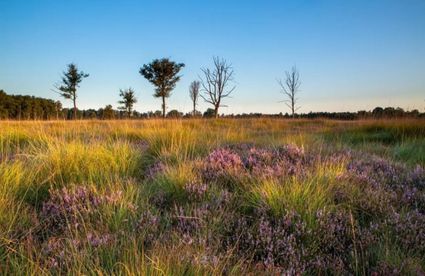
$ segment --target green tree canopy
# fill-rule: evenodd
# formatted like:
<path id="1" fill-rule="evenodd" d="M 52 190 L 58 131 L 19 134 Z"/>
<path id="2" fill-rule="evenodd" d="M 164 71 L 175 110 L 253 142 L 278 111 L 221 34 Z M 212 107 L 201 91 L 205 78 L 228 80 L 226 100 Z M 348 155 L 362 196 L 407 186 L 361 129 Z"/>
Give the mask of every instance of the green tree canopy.
<path id="1" fill-rule="evenodd" d="M 165 119 L 166 113 L 166 109 L 165 98 L 167 98 L 171 95 L 171 91 L 175 88 L 176 84 L 180 79 L 180 77 L 178 74 L 185 65 L 182 63 L 178 63 L 171 61 L 167 58 L 157 59 L 153 60 L 150 64 L 145 64 L 141 69 L 140 67 L 139 73 L 144 77 L 156 87 L 154 96 L 162 98 L 162 115 Z"/>
<path id="2" fill-rule="evenodd" d="M 131 116 L 133 107 L 136 102 L 137 104 L 137 100 L 135 96 L 135 91 L 131 88 L 127 88 L 129 89 L 121 90 L 120 91 L 120 97 L 123 99 L 118 102 L 123 105 L 119 108 L 122 110 L 124 110 L 127 112 L 127 116 L 130 117 Z"/>
<path id="3" fill-rule="evenodd" d="M 76 119 L 77 117 L 77 108 L 76 103 L 77 93 L 77 89 L 84 78 L 88 78 L 89 74 L 87 74 L 82 71 L 78 71 L 77 65 L 73 63 L 67 65 L 67 71 L 64 71 L 61 81 L 61 84 L 56 86 L 59 94 L 66 99 L 71 99 L 73 102 L 73 118 Z"/>

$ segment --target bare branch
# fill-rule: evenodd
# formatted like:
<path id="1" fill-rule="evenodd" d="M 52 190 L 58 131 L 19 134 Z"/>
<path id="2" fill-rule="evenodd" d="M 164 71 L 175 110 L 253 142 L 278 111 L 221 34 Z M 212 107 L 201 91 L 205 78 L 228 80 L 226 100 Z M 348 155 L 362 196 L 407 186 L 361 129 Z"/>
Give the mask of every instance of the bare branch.
<path id="1" fill-rule="evenodd" d="M 192 101 L 193 105 L 193 114 L 191 115 L 195 116 L 196 114 L 196 108 L 197 102 L 199 97 L 200 83 L 199 81 L 194 81 L 190 84 L 189 89 L 189 91 L 190 97 Z"/>
<path id="2" fill-rule="evenodd" d="M 299 73 L 296 67 L 294 65 L 291 70 L 290 72 L 286 71 L 285 74 L 285 82 L 280 79 L 276 80 L 281 88 L 281 93 L 285 95 L 288 99 L 289 100 L 282 101 L 291 109 L 292 115 L 292 117 L 295 117 L 295 111 L 297 111 L 300 107 L 297 106 L 298 100 L 297 95 L 299 91 L 299 88 L 301 84 Z"/>
<path id="3" fill-rule="evenodd" d="M 213 105 L 214 106 L 215 116 L 218 117 L 218 109 L 223 106 L 221 102 L 223 98 L 230 97 L 231 93 L 236 89 L 236 86 L 229 87 L 231 82 L 233 82 L 233 78 L 234 72 L 232 66 L 225 60 L 218 57 L 213 57 L 213 69 L 205 68 L 201 68 L 204 78 L 201 78 L 201 83 L 203 94 L 199 95 L 204 99 L 204 101 Z"/>

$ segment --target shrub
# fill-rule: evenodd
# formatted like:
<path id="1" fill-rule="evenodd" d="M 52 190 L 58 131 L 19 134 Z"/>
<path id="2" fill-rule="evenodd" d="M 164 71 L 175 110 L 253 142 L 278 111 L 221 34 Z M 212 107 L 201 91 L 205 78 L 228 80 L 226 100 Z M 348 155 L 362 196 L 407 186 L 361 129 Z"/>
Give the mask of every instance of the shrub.
<path id="1" fill-rule="evenodd" d="M 256 218 L 250 217 L 240 216 L 227 224 L 225 235 L 223 239 L 225 249 L 233 251 L 238 257 L 258 262 L 268 268 L 281 273 L 293 275 L 303 273 L 307 267 L 304 258 L 306 252 L 301 242 L 307 233 L 306 227 L 297 214 L 289 211 L 287 214 L 277 219 L 272 218 L 264 214 L 257 214 Z"/>
<path id="2" fill-rule="evenodd" d="M 392 232 L 394 237 L 396 241 L 402 248 L 408 252 L 412 251 L 420 256 L 424 256 L 425 252 L 425 214 L 421 213 L 417 210 L 413 210 L 403 214 L 395 212 L 390 216 L 386 222 Z"/>
<path id="3" fill-rule="evenodd" d="M 229 149 L 223 148 L 218 148 L 210 153 L 204 161 L 201 169 L 203 179 L 208 182 L 221 180 L 234 177 L 238 174 L 242 172 L 243 166 L 242 161 L 239 155 Z"/>
<path id="4" fill-rule="evenodd" d="M 376 238 L 369 229 L 360 227 L 351 214 L 340 210 L 332 212 L 321 210 L 317 214 L 317 226 L 313 232 L 313 236 L 316 243 L 314 248 L 310 249 L 314 255 L 312 264 L 312 268 L 316 271 L 321 271 L 327 274 L 345 274 L 355 272 L 361 264 L 362 258 L 369 248 L 376 240 Z"/>
<path id="5" fill-rule="evenodd" d="M 98 208 L 103 204 L 115 204 L 121 199 L 122 192 L 120 191 L 104 195 L 98 195 L 93 190 L 83 186 L 78 186 L 72 189 L 63 188 L 56 190 L 50 190 L 50 199 L 44 203 L 40 215 L 40 219 L 45 231 L 49 234 L 56 234 L 67 230 L 68 228 L 77 229 L 83 228 L 85 222 L 90 220 L 92 216 L 98 213 Z"/>
<path id="6" fill-rule="evenodd" d="M 186 192 L 188 196 L 189 200 L 194 201 L 200 201 L 205 197 L 207 190 L 208 186 L 207 185 L 203 183 L 199 183 L 195 181 L 191 181 L 186 184 L 185 183 L 184 189 Z"/>

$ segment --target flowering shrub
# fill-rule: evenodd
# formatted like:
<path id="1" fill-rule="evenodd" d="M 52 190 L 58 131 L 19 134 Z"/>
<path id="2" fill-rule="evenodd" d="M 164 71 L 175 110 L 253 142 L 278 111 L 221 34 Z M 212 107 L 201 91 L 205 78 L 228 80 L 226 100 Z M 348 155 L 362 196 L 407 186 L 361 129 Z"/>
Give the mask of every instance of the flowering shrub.
<path id="1" fill-rule="evenodd" d="M 415 210 L 421 210 L 421 212 L 425 212 L 425 191 L 419 189 L 414 186 L 404 185 L 406 186 L 401 186 L 398 190 L 398 203 L 402 206 L 406 207 L 407 206 Z"/>
<path id="2" fill-rule="evenodd" d="M 242 170 L 243 166 L 242 161 L 239 155 L 229 149 L 219 148 L 210 153 L 204 161 L 202 169 L 202 174 L 203 178 L 207 181 L 214 181 L 220 179 L 224 177 L 233 176 Z"/>
<path id="3" fill-rule="evenodd" d="M 268 178 L 279 177 L 284 175 L 284 167 L 280 163 L 277 157 L 277 151 L 274 151 L 252 147 L 248 150 L 243 159 L 244 167 L 255 176 L 261 178 Z"/>
<path id="4" fill-rule="evenodd" d="M 359 206 L 361 208 L 373 205 L 380 205 L 382 210 L 386 209 L 387 213 L 392 208 L 399 209 L 408 206 L 411 208 L 423 210 L 425 206 L 425 173 L 423 168 L 419 166 L 410 171 L 407 167 L 400 165 L 391 163 L 391 162 L 381 158 L 373 156 L 362 157 L 364 158 L 355 159 L 350 162 L 347 167 L 347 171 L 340 179 L 347 180 L 352 184 L 360 186 L 362 191 L 361 198 L 357 198 L 364 203 Z M 372 214 L 381 214 L 376 209 L 369 212 Z"/>
<path id="5" fill-rule="evenodd" d="M 210 214 L 210 210 L 209 205 L 202 205 L 193 209 L 187 210 L 180 206 L 176 206 L 174 212 L 173 221 L 174 225 L 174 229 L 180 236 L 181 241 L 187 244 L 191 244 L 195 242 L 200 243 L 205 243 L 206 241 L 205 237 L 198 235 L 202 229 L 206 224 L 206 220 Z"/>
<path id="6" fill-rule="evenodd" d="M 301 148 L 291 145 L 282 146 L 276 149 L 264 148 L 258 148 L 254 146 L 243 144 L 244 145 L 234 146 L 230 148 L 219 148 L 215 150 L 204 160 L 202 172 L 203 177 L 207 182 L 230 176 L 235 176 L 248 173 L 257 178 L 272 178 L 295 175 L 301 176 L 306 172 L 305 168 L 308 164 L 308 160 Z"/>
<path id="7" fill-rule="evenodd" d="M 139 233 L 143 233 L 144 237 L 144 244 L 145 246 L 149 246 L 159 237 L 160 233 L 160 218 L 159 216 L 154 214 L 150 211 L 148 210 L 144 210 L 146 211 L 142 212 L 141 216 L 137 223 L 136 228 Z"/>
<path id="8" fill-rule="evenodd" d="M 350 175 L 375 187 L 382 186 L 382 185 L 395 186 L 400 185 L 403 180 L 404 171 L 403 167 L 395 165 L 385 159 L 373 156 L 360 159 L 356 159 L 349 163 L 347 167 L 347 170 Z"/>
<path id="9" fill-rule="evenodd" d="M 377 266 L 372 271 L 371 275 L 374 276 L 379 276 L 383 275 L 390 276 L 395 276 L 402 275 L 402 274 L 400 269 L 389 264 L 385 262 L 379 262 Z"/>
<path id="10" fill-rule="evenodd" d="M 350 214 L 342 211 L 328 212 L 321 210 L 316 214 L 317 228 L 314 230 L 313 235 L 318 244 L 312 264 L 315 271 L 321 271 L 332 274 L 346 274 L 350 272 L 352 268 L 350 265 L 353 258 L 360 259 L 361 250 L 366 250 L 370 245 L 374 243 L 375 238 L 369 229 L 361 229 Z"/>
<path id="11" fill-rule="evenodd" d="M 114 240 L 114 236 L 110 234 L 100 234 L 90 232 L 79 238 L 66 238 L 50 237 L 42 246 L 42 250 L 41 252 L 47 268 L 58 271 L 65 269 L 65 267 L 75 261 L 71 252 L 77 252 L 81 256 L 85 256 L 89 259 L 91 251 L 110 245 Z"/>
<path id="12" fill-rule="evenodd" d="M 203 199 L 207 191 L 207 187 L 208 187 L 206 184 L 200 183 L 193 181 L 189 182 L 184 186 L 184 189 L 188 195 L 189 200 L 194 201 L 199 201 Z"/>
<path id="13" fill-rule="evenodd" d="M 50 190 L 50 199 L 43 204 L 40 216 L 40 218 L 47 232 L 54 233 L 62 232 L 63 231 L 70 227 L 77 229 L 83 226 L 82 224 L 98 211 L 98 207 L 102 204 L 115 204 L 120 200 L 122 195 L 121 191 L 115 192 L 105 195 L 97 195 L 94 191 L 83 186 L 79 186 L 73 189 L 64 188 L 57 190 Z"/>
<path id="14" fill-rule="evenodd" d="M 146 200 L 158 209 L 147 208 L 138 213 L 135 207 L 131 210 L 138 215 L 131 223 L 133 233 L 147 249 L 161 245 L 181 247 L 191 249 L 180 256 L 184 261 L 197 266 L 218 266 L 224 260 L 228 261 L 230 251 L 236 262 L 243 260 L 256 271 L 290 275 L 309 274 L 356 274 L 361 270 L 373 273 L 402 273 L 401 268 L 375 259 L 374 245 L 381 243 L 382 233 L 389 233 L 389 238 L 408 256 L 425 256 L 425 170 L 419 166 L 413 169 L 373 156 L 357 156 L 350 152 L 322 156 L 304 153 L 302 148 L 290 145 L 274 148 L 261 147 L 246 144 L 238 146 L 214 149 L 200 164 L 190 177 L 194 181 L 157 177 L 167 169 L 165 163 L 157 162 L 147 169 L 145 177 L 153 181 L 146 187 L 155 188 Z M 102 194 L 81 185 L 71 189 L 50 190 L 50 199 L 44 203 L 40 213 L 41 225 L 45 225 L 44 239 L 40 239 L 47 267 L 56 268 L 69 266 L 72 261 L 68 256 L 69 249 L 83 256 L 113 243 L 117 236 L 93 231 L 101 221 L 103 206 L 122 204 L 122 195 L 120 191 Z M 333 168 L 330 189 L 335 209 L 323 209 L 314 214 L 314 209 L 307 218 L 289 210 L 283 210 L 284 215 L 273 214 L 270 209 L 244 202 L 251 186 L 238 189 L 223 184 L 212 187 L 211 183 L 225 184 L 249 178 L 262 181 L 270 179 L 286 186 L 284 178 L 295 176 L 301 185 L 304 178 L 314 175 L 316 168 Z M 371 259 L 375 267 L 369 267 Z"/>
<path id="15" fill-rule="evenodd" d="M 407 251 L 413 251 L 418 253 L 423 256 L 425 253 L 425 214 L 421 213 L 417 210 L 413 210 L 406 213 L 407 214 L 402 214 L 395 212 L 389 217 L 387 223 L 391 228 L 398 244 Z"/>
<path id="16" fill-rule="evenodd" d="M 262 214 L 257 219 L 245 217 L 240 217 L 229 223 L 223 242 L 226 249 L 231 250 L 241 258 L 251 259 L 262 264 L 267 268 L 285 274 L 293 275 L 303 273 L 307 266 L 304 258 L 306 253 L 301 241 L 308 232 L 305 225 L 296 213 L 290 213 L 278 219 L 274 219 Z"/>
<path id="17" fill-rule="evenodd" d="M 295 145 L 288 144 L 279 148 L 278 149 L 279 155 L 281 159 L 284 159 L 292 163 L 297 163 L 301 161 L 305 156 L 305 154 L 303 148 L 298 147 Z"/>
<path id="18" fill-rule="evenodd" d="M 262 177 L 278 177 L 295 175 L 300 176 L 304 174 L 308 165 L 304 153 L 303 149 L 293 145 L 287 145 L 274 149 L 263 149 L 251 148 L 245 163 L 249 169 L 250 168 L 254 175 Z"/>
<path id="19" fill-rule="evenodd" d="M 414 186 L 418 189 L 423 190 L 425 190 L 425 169 L 419 165 L 417 165 L 408 175 L 407 180 L 410 185 Z"/>
<path id="20" fill-rule="evenodd" d="M 166 166 L 163 162 L 159 161 L 157 161 L 152 165 L 148 167 L 145 173 L 145 178 L 149 180 L 151 180 L 158 176 L 158 175 L 162 173 L 166 170 Z"/>
<path id="21" fill-rule="evenodd" d="M 106 245 L 110 243 L 113 239 L 112 235 L 108 234 L 101 235 L 92 233 L 88 233 L 87 236 L 87 243 L 92 247 L 98 247 Z"/>

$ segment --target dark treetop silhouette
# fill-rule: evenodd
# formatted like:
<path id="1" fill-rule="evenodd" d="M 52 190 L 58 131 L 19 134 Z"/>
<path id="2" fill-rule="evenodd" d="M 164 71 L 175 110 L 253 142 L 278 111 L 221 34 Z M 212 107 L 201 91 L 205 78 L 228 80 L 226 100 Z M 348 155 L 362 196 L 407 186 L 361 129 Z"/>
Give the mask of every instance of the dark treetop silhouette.
<path id="1" fill-rule="evenodd" d="M 139 73 L 143 76 L 149 81 L 156 87 L 154 97 L 162 97 L 162 112 L 164 119 L 166 115 L 166 107 L 165 98 L 167 98 L 171 95 L 171 91 L 175 88 L 176 84 L 180 79 L 180 77 L 178 74 L 185 65 L 182 63 L 178 63 L 171 61 L 167 58 L 157 59 L 153 60 L 150 64 L 145 64 L 141 69 L 140 67 Z"/>
<path id="2" fill-rule="evenodd" d="M 77 119 L 77 108 L 76 103 L 77 93 L 77 89 L 79 85 L 83 79 L 90 76 L 82 71 L 79 72 L 76 64 L 72 63 L 67 65 L 67 71 L 63 72 L 62 81 L 61 79 L 61 84 L 55 86 L 59 94 L 66 99 L 71 99 L 73 102 L 73 119 Z"/>
<path id="3" fill-rule="evenodd" d="M 137 103 L 137 100 L 135 96 L 135 91 L 131 88 L 127 88 L 129 89 L 121 90 L 120 91 L 120 97 L 123 99 L 118 102 L 119 103 L 123 105 L 119 108 L 122 110 L 125 110 L 127 113 L 127 117 L 130 118 L 132 114 L 132 110 L 135 103 Z"/>

